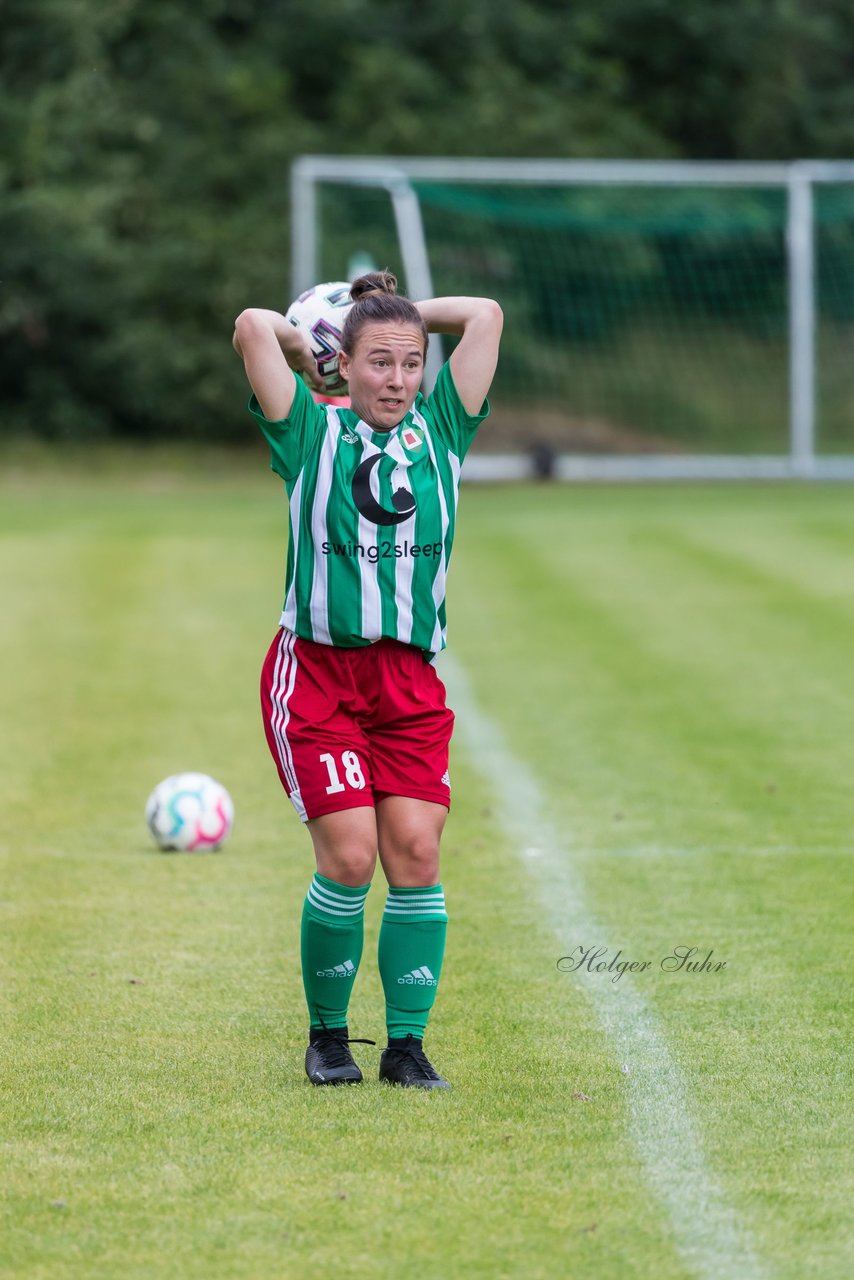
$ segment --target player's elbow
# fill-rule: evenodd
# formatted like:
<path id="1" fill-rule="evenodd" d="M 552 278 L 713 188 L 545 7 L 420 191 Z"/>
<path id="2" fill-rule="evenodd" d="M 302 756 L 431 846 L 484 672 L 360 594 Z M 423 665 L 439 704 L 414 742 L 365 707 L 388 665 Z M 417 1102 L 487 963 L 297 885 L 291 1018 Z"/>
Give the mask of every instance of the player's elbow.
<path id="1" fill-rule="evenodd" d="M 503 327 L 504 317 L 502 308 L 496 300 L 489 298 L 482 298 L 480 307 L 479 318 L 482 325 L 497 336 L 501 334 Z"/>
<path id="2" fill-rule="evenodd" d="M 235 320 L 234 337 L 243 349 L 261 334 L 267 326 L 262 314 L 258 309 L 249 308 L 241 312 Z"/>
<path id="3" fill-rule="evenodd" d="M 487 298 L 484 301 L 487 313 L 492 322 L 496 324 L 499 328 L 503 327 L 503 322 L 504 318 L 503 311 L 499 303 L 495 299 Z"/>

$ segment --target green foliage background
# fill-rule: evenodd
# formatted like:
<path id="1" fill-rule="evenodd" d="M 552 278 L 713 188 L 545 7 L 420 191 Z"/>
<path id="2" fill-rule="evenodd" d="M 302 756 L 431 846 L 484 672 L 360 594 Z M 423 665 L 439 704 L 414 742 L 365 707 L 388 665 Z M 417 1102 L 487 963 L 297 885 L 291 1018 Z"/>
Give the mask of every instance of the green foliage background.
<path id="1" fill-rule="evenodd" d="M 854 10 L 846 0 L 735 0 L 723 6 L 716 0 L 464 0 L 194 0 L 0 0 L 0 246 L 0 435 L 24 432 L 83 439 L 107 435 L 236 439 L 245 434 L 243 373 L 228 352 L 233 316 L 247 304 L 282 307 L 288 300 L 288 166 L 302 152 L 642 158 L 842 158 L 854 154 Z"/>

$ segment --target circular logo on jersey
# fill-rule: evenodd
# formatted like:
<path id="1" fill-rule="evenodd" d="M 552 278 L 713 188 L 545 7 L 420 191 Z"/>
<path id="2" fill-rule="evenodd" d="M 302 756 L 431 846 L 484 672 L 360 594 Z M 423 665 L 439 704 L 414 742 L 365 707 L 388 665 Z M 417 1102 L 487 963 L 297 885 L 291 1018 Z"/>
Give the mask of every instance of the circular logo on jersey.
<path id="1" fill-rule="evenodd" d="M 361 514 L 370 522 L 380 526 L 397 525 L 410 518 L 414 512 L 416 505 L 414 496 L 408 489 L 401 487 L 396 490 L 391 499 L 394 510 L 388 510 L 375 498 L 371 486 L 371 475 L 384 455 L 377 453 L 363 461 L 356 470 L 353 477 L 351 489 L 354 503 Z"/>

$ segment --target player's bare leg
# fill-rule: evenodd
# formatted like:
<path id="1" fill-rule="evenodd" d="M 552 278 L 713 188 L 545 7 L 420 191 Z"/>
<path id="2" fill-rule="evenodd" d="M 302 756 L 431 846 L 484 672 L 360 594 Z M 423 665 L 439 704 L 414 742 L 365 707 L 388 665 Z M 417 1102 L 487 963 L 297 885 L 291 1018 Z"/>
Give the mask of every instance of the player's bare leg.
<path id="1" fill-rule="evenodd" d="M 313 842 L 318 872 L 328 879 L 352 887 L 369 884 L 372 878 L 376 862 L 378 846 L 378 833 L 377 814 L 373 807 L 364 806 L 331 813 L 309 820 L 306 825 Z"/>

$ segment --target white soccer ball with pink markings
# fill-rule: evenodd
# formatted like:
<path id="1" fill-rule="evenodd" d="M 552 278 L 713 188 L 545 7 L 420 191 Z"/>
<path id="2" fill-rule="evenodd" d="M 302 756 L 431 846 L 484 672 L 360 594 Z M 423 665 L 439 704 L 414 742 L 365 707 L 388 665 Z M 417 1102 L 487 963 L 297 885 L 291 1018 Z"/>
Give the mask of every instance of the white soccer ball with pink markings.
<path id="1" fill-rule="evenodd" d="M 326 395 L 341 396 L 347 393 L 347 385 L 339 373 L 338 362 L 343 326 L 352 304 L 349 282 L 336 281 L 316 285 L 299 296 L 289 307 L 285 315 L 287 322 L 304 334 L 317 363 Z"/>
<path id="2" fill-rule="evenodd" d="M 187 772 L 168 777 L 158 784 L 148 799 L 145 810 L 146 822 L 158 846 L 165 851 L 200 852 L 218 850 L 231 833 L 234 819 L 234 807 L 231 797 L 223 785 L 204 773 Z"/>

